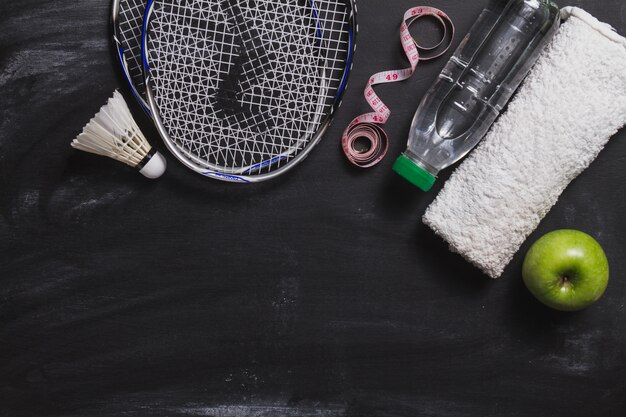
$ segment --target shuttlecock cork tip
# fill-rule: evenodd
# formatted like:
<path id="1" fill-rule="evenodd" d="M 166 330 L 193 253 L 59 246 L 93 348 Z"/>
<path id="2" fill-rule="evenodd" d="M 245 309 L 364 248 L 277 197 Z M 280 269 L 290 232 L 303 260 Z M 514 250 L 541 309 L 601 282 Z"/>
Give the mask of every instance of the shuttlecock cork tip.
<path id="1" fill-rule="evenodd" d="M 163 155 L 157 151 L 151 157 L 139 171 L 141 174 L 150 179 L 155 179 L 161 177 L 165 171 L 167 167 L 167 162 Z"/>

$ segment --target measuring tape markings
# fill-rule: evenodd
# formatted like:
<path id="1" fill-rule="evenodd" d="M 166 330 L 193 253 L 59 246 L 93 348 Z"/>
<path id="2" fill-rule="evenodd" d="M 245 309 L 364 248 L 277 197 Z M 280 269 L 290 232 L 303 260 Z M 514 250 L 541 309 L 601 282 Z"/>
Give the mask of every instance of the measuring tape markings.
<path id="1" fill-rule="evenodd" d="M 409 9 L 405 12 L 400 29 L 400 38 L 403 50 L 410 63 L 410 67 L 398 70 L 385 71 L 374 74 L 370 79 L 364 91 L 364 96 L 368 104 L 375 111 L 356 117 L 348 126 L 342 135 L 342 147 L 346 156 L 351 163 L 362 168 L 366 168 L 374 166 L 382 160 L 388 151 L 389 143 L 388 135 L 380 125 L 385 124 L 391 116 L 391 112 L 374 90 L 375 85 L 404 81 L 413 75 L 419 62 L 438 58 L 448 51 L 454 38 L 455 27 L 449 16 L 441 10 L 427 6 L 420 6 Z M 443 37 L 436 45 L 428 47 L 421 46 L 412 36 L 409 29 L 412 24 L 419 19 L 427 16 L 434 17 L 441 25 L 443 29 Z M 432 56 L 422 57 L 420 51 L 432 51 L 442 46 L 447 39 L 450 27 L 450 41 L 442 51 Z M 360 138 L 364 140 L 370 145 L 364 149 L 357 149 L 355 145 Z"/>

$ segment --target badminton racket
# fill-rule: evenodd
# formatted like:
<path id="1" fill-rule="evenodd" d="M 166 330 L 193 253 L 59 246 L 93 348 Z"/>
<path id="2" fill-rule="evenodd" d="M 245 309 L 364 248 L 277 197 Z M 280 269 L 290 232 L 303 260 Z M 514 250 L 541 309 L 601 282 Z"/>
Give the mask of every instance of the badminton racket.
<path id="1" fill-rule="evenodd" d="M 112 13 L 113 35 L 118 57 L 124 73 L 134 95 L 145 110 L 149 112 L 146 100 L 146 91 L 141 53 L 142 30 L 147 0 L 113 0 Z"/>
<path id="2" fill-rule="evenodd" d="M 189 168 L 208 177 L 234 182 L 257 182 L 273 178 L 286 172 L 303 160 L 323 136 L 340 104 L 352 63 L 356 34 L 355 5 L 353 0 L 151 0 L 148 5 L 144 21 L 142 50 L 145 68 L 147 100 L 157 127 L 170 151 Z"/>

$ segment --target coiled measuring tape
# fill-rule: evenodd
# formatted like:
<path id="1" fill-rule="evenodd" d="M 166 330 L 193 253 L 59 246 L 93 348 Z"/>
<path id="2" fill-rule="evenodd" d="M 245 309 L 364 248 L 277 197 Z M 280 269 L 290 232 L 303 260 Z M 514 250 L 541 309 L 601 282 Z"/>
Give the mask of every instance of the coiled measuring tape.
<path id="1" fill-rule="evenodd" d="M 375 85 L 398 82 L 408 79 L 414 74 L 419 61 L 427 61 L 440 57 L 448 51 L 454 39 L 455 27 L 449 16 L 441 10 L 427 6 L 417 6 L 406 11 L 400 29 L 400 38 L 403 50 L 410 63 L 410 67 L 405 69 L 385 71 L 374 74 L 370 79 L 364 91 L 365 99 L 374 111 L 357 117 L 351 122 L 343 133 L 342 142 L 343 151 L 350 162 L 358 167 L 365 168 L 371 167 L 379 163 L 387 153 L 389 145 L 388 135 L 381 126 L 387 122 L 391 114 L 390 110 L 382 101 L 373 89 Z M 428 47 L 421 46 L 412 36 L 409 29 L 411 25 L 419 19 L 428 16 L 435 18 L 440 24 L 443 29 L 443 35 L 440 41 L 436 45 Z M 449 37 L 449 41 L 441 51 L 431 56 L 422 56 L 421 52 L 430 52 L 442 47 Z"/>

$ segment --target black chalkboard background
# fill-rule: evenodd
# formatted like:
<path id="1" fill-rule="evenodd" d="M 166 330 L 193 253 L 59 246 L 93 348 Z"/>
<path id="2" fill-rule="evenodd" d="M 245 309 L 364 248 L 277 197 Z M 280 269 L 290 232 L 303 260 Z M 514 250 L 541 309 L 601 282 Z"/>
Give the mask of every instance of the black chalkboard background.
<path id="1" fill-rule="evenodd" d="M 0 416 L 209 416 L 301 417 L 438 416 L 626 416 L 626 335 L 625 190 L 626 132 L 618 133 L 590 169 L 576 179 L 498 281 L 491 281 L 454 254 L 419 219 L 438 190 L 423 195 L 390 172 L 394 157 L 403 149 L 410 122 L 418 102 L 446 60 L 421 65 L 416 76 L 403 85 L 384 86 L 378 90 L 395 113 L 388 127 L 392 140 L 390 155 L 378 168 L 364 172 L 348 167 L 339 149 L 340 132 L 352 117 L 367 109 L 360 90 L 372 72 L 404 65 L 396 37 L 401 13 L 416 2 L 395 0 L 360 0 L 360 47 L 346 101 L 326 138 L 305 163 L 283 179 L 253 187 L 224 184 L 194 175 L 168 155 L 170 169 L 160 181 L 149 181 L 119 163 L 73 151 L 68 144 L 117 87 L 128 93 L 111 52 L 108 0 L 0 0 Z M 559 228 L 576 228 L 590 233 L 602 243 L 610 259 L 613 274 L 605 297 L 589 310 L 574 314 L 555 313 L 536 302 L 521 283 L 520 266 L 529 244 L 544 233 Z M 626 4 L 621 0 L 573 1 L 626 34 Z M 457 44 L 487 1 L 441 1 L 430 3 L 447 11 L 458 25 Z M 154 143 L 166 153 L 146 118 L 135 105 L 136 115 Z"/>

